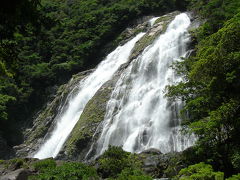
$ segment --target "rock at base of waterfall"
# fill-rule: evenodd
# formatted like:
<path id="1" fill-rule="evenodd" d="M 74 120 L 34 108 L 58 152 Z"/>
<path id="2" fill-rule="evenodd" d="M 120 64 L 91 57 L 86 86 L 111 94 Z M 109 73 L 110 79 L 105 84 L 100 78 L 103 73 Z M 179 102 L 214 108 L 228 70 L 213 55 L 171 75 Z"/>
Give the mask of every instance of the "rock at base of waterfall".
<path id="1" fill-rule="evenodd" d="M 147 153 L 141 153 L 138 155 L 142 162 L 142 168 L 145 173 L 153 177 L 154 178 L 164 178 L 176 176 L 181 169 L 187 166 L 184 160 L 183 152 L 175 152 L 164 154 L 158 154 L 155 152 L 147 151 Z"/>
<path id="2" fill-rule="evenodd" d="M 27 180 L 30 174 L 31 176 L 32 172 L 28 170 L 22 168 L 17 170 L 16 170 L 5 175 L 1 177 L 0 176 L 0 180 Z"/>
<path id="3" fill-rule="evenodd" d="M 22 159 L 18 158 L 16 159 L 9 159 L 11 160 L 0 161 L 0 180 L 27 180 L 29 176 L 34 174 L 35 173 L 36 173 L 33 167 L 33 164 L 38 161 L 38 159 L 32 158 L 24 158 Z"/>
<path id="4" fill-rule="evenodd" d="M 163 153 L 159 150 L 154 148 L 150 148 L 150 149 L 145 150 L 140 153 L 141 154 L 150 154 L 159 155 Z"/>

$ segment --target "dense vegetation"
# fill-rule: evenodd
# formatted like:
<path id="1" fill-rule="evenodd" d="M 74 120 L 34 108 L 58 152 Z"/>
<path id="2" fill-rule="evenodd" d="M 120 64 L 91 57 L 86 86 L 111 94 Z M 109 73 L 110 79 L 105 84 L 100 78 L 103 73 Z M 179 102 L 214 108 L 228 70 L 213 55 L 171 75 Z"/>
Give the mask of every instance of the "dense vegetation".
<path id="1" fill-rule="evenodd" d="M 110 147 L 109 150 L 104 153 L 103 156 L 98 159 L 91 165 L 86 165 L 82 163 L 78 162 L 72 162 L 56 161 L 52 159 L 36 160 L 38 159 L 20 159 L 18 158 L 4 161 L 0 161 L 0 168 L 6 169 L 18 169 L 22 168 L 29 172 L 28 179 L 31 180 L 90 180 L 88 179 L 95 180 L 106 179 L 111 180 L 115 179 L 120 180 L 152 180 L 151 177 L 144 174 L 141 169 L 142 163 L 135 155 L 128 152 L 123 151 L 120 147 Z"/>
<path id="2" fill-rule="evenodd" d="M 39 0 L 13 0 L 0 8 L 0 76 L 0 143 L 2 138 L 11 146 L 21 143 L 22 139 L 21 128 L 31 124 L 30 118 L 43 104 L 54 90 L 53 86 L 66 82 L 74 73 L 94 67 L 106 53 L 115 47 L 120 32 L 131 24 L 132 20 L 146 14 L 163 13 L 177 9 L 182 9 L 187 5 L 205 21 L 197 31 L 191 32 L 194 38 L 195 51 L 191 57 L 177 64 L 175 68 L 184 76 L 185 80 L 177 85 L 168 87 L 168 92 L 167 96 L 173 99 L 180 98 L 187 102 L 182 112 L 185 130 L 198 136 L 197 144 L 186 158 L 196 164 L 181 170 L 175 179 L 223 179 L 223 174 L 231 180 L 239 179 L 239 175 L 240 163 L 240 143 L 239 139 L 240 129 L 240 44 L 240 0 L 191 0 L 187 1 L 173 0 L 42 0 L 40 4 Z M 35 167 L 40 173 L 34 178 L 45 179 L 54 177 L 70 179 L 74 178 L 85 179 L 90 177 L 95 178 L 99 177 L 121 179 L 152 179 L 142 173 L 139 163 L 134 156 L 119 149 L 112 147 L 98 161 L 98 166 L 97 170 L 79 163 L 68 163 L 58 166 L 52 160 L 36 163 Z"/>
<path id="3" fill-rule="evenodd" d="M 154 178 L 145 174 L 143 168 L 143 163 L 141 155 L 133 154 L 124 151 L 119 147 L 109 147 L 109 149 L 101 156 L 89 165 L 84 164 L 80 162 L 76 162 L 56 161 L 50 158 L 48 159 L 40 160 L 28 158 L 23 159 L 19 158 L 8 160 L 0 160 L 0 168 L 5 171 L 12 170 L 18 170 L 20 169 L 24 172 L 29 172 L 27 176 L 29 180 L 61 180 L 65 179 L 72 180 L 87 180 L 91 179 L 96 180 L 104 179 L 113 180 L 113 179 L 120 180 L 151 180 Z M 224 172 L 216 172 L 211 165 L 202 162 L 197 164 L 191 165 L 187 167 L 180 170 L 179 173 L 172 177 L 173 180 L 224 180 Z M 226 180 L 239 180 L 240 176 L 240 173 L 227 178 Z"/>
<path id="4" fill-rule="evenodd" d="M 175 179 L 188 180 L 196 179 L 209 180 L 223 180 L 224 178 L 224 173 L 220 172 L 214 172 L 212 166 L 201 162 L 201 163 L 189 166 L 189 167 L 182 169 L 181 170 L 177 176 L 176 175 Z"/>
<path id="5" fill-rule="evenodd" d="M 104 178 L 115 179 L 122 180 L 129 179 L 136 180 L 134 179 L 145 180 L 151 180 L 152 178 L 144 174 L 141 169 L 142 164 L 135 154 L 132 154 L 128 152 L 123 151 L 122 148 L 116 147 L 109 147 L 109 148 L 97 161 L 98 165 L 98 169 L 97 170 L 100 176 Z"/>
<path id="6" fill-rule="evenodd" d="M 43 0 L 40 2 L 37 0 L 27 0 L 15 1 L 13 0 L 6 3 L 6 7 L 1 5 L 1 16 L 0 29 L 1 33 L 0 48 L 0 69 L 1 75 L 0 79 L 1 83 L 0 90 L 0 140 L 2 136 L 10 147 L 22 142 L 21 127 L 26 126 L 32 127 L 29 118 L 49 99 L 49 95 L 55 90 L 54 86 L 65 82 L 70 78 L 72 74 L 94 67 L 109 50 L 113 49 L 116 45 L 115 41 L 118 37 L 121 31 L 125 29 L 134 20 L 144 15 L 156 13 L 161 14 L 177 9 L 177 5 L 181 10 L 183 3 L 172 0 L 100 0 Z"/>
<path id="7" fill-rule="evenodd" d="M 51 159 L 45 159 L 47 160 L 40 161 L 33 164 L 34 169 L 39 172 L 37 175 L 34 175 L 29 178 L 31 180 L 42 180 L 51 179 L 60 180 L 65 179 L 74 180 L 81 179 L 85 180 L 92 179 L 99 179 L 96 170 L 93 168 L 88 166 L 81 163 L 73 162 L 65 162 L 58 166 L 57 165 L 55 161 Z"/>
<path id="8" fill-rule="evenodd" d="M 220 0 L 206 1 L 201 0 L 194 2 L 194 8 L 201 16 L 207 20 L 196 32 L 192 32 L 196 39 L 196 51 L 193 56 L 176 65 L 179 72 L 184 75 L 185 81 L 180 83 L 176 86 L 168 87 L 168 96 L 173 98 L 180 98 L 184 100 L 186 104 L 182 112 L 185 122 L 184 123 L 188 130 L 196 134 L 198 139 L 195 149 L 196 156 L 200 156 L 202 160 L 213 165 L 215 169 L 225 172 L 226 176 L 239 172 L 240 166 L 240 143 L 239 139 L 240 129 L 240 96 L 239 92 L 240 84 L 239 80 L 240 70 L 240 8 L 240 0 L 228 0 L 224 1 Z M 185 114 L 189 114 L 189 116 L 184 116 Z"/>

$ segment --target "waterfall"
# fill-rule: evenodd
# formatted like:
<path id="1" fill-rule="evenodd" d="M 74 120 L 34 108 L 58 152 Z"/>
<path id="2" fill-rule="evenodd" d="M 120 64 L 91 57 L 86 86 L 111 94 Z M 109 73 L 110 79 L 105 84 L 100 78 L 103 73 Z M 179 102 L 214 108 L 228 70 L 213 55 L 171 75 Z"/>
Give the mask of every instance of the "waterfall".
<path id="1" fill-rule="evenodd" d="M 155 148 L 164 153 L 175 151 L 181 151 L 194 144 L 194 137 L 181 134 L 179 111 L 183 104 L 181 101 L 173 102 L 164 97 L 164 90 L 167 85 L 171 85 L 180 81 L 181 77 L 177 76 L 170 66 L 175 62 L 178 61 L 187 54 L 187 43 L 191 40 L 187 30 L 190 25 L 190 18 L 184 13 L 176 16 L 174 20 L 169 25 L 165 33 L 161 35 L 154 41 L 152 45 L 148 46 L 137 59 L 135 59 L 121 75 L 113 91 L 110 99 L 107 104 L 105 117 L 103 123 L 103 130 L 97 142 L 97 156 L 101 154 L 107 149 L 109 145 L 122 146 L 124 150 L 131 152 L 140 152 L 150 148 Z M 156 19 L 154 19 L 149 23 L 153 24 Z"/>
<path id="2" fill-rule="evenodd" d="M 122 64 L 126 63 L 135 44 L 145 33 L 140 33 L 135 37 L 124 45 L 118 47 L 111 53 L 107 56 L 105 60 L 100 63 L 94 72 L 80 82 L 75 88 L 68 96 L 65 103 L 62 104 L 54 122 L 56 122 L 54 129 L 49 136 L 50 136 L 40 148 L 38 152 L 33 157 L 41 159 L 49 157 L 56 157 L 78 120 L 80 116 L 83 111 L 85 106 L 88 102 L 102 85 L 109 80 Z"/>
<path id="3" fill-rule="evenodd" d="M 151 26 L 153 26 L 156 21 L 159 17 L 153 17 L 153 18 L 149 20 L 150 27 Z"/>

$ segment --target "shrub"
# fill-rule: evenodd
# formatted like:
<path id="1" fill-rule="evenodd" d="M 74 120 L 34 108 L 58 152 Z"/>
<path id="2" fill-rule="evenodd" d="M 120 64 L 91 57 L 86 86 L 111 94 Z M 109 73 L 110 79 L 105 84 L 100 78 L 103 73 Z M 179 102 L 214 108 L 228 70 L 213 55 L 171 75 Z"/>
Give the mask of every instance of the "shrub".
<path id="1" fill-rule="evenodd" d="M 30 180 L 65 180 L 63 179 L 70 180 L 87 180 L 91 179 L 93 180 L 98 179 L 98 177 L 95 169 L 81 163 L 75 162 L 67 162 L 59 166 L 54 165 L 53 160 L 50 160 L 46 161 L 45 159 L 45 161 L 37 163 L 38 168 L 42 169 L 41 170 L 41 172 L 37 175 L 30 177 Z"/>
<path id="2" fill-rule="evenodd" d="M 141 163 L 134 154 L 132 154 L 128 152 L 122 151 L 124 150 L 120 147 L 116 147 L 110 146 L 108 150 L 98 159 L 98 162 L 99 166 L 97 172 L 104 178 L 112 178 L 127 179 L 131 179 L 136 178 L 144 174 L 141 171 Z"/>
<path id="3" fill-rule="evenodd" d="M 42 160 L 37 162 L 33 164 L 33 167 L 38 171 L 43 172 L 47 169 L 52 169 L 56 167 L 56 162 L 52 159 L 44 159 L 46 160 Z"/>
<path id="4" fill-rule="evenodd" d="M 240 173 L 236 175 L 234 175 L 231 177 L 226 180 L 239 180 L 240 178 Z"/>
<path id="5" fill-rule="evenodd" d="M 152 180 L 152 178 L 150 176 L 144 175 L 142 171 L 138 170 L 132 170 L 128 168 L 124 168 L 126 169 L 122 170 L 122 172 L 118 175 L 117 180 Z"/>
<path id="6" fill-rule="evenodd" d="M 223 180 L 224 178 L 224 173 L 222 172 L 214 172 L 212 166 L 201 162 L 202 163 L 195 164 L 181 170 L 178 175 L 175 179 L 186 180 Z"/>

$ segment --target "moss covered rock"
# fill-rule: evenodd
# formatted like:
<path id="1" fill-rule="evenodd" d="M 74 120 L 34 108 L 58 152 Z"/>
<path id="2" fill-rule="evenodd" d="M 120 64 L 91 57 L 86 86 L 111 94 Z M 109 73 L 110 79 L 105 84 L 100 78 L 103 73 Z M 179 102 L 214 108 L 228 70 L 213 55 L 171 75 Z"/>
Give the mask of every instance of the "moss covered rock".
<path id="1" fill-rule="evenodd" d="M 139 154 L 138 153 L 138 158 L 142 161 L 143 167 L 144 172 L 149 175 L 150 175 L 155 178 L 171 178 L 175 176 L 179 173 L 181 169 L 185 168 L 191 164 L 199 162 L 200 160 L 196 154 L 195 149 L 191 148 L 189 148 L 182 152 L 171 152 L 166 154 L 162 154 L 161 152 L 154 149 L 150 149 Z"/>
<path id="2" fill-rule="evenodd" d="M 154 24 L 154 26 L 148 30 L 148 31 L 136 44 L 134 48 L 130 57 L 130 61 L 134 59 L 148 46 L 161 34 L 163 34 L 166 30 L 169 23 L 173 20 L 176 15 L 180 13 L 179 11 L 175 11 L 175 12 L 170 13 L 166 15 L 159 17 Z"/>
<path id="3" fill-rule="evenodd" d="M 105 112 L 106 108 L 106 104 L 110 97 L 111 93 L 113 89 L 113 85 L 116 83 L 116 79 L 112 79 L 112 80 L 104 84 L 87 104 L 78 122 L 72 131 L 70 136 L 65 144 L 63 149 L 60 153 L 58 157 L 58 158 L 65 159 L 79 160 L 83 160 L 88 152 L 92 144 L 97 140 L 100 133 L 100 131 L 97 131 L 98 127 L 100 124 L 104 119 Z"/>

